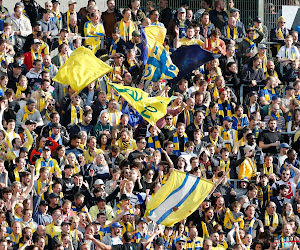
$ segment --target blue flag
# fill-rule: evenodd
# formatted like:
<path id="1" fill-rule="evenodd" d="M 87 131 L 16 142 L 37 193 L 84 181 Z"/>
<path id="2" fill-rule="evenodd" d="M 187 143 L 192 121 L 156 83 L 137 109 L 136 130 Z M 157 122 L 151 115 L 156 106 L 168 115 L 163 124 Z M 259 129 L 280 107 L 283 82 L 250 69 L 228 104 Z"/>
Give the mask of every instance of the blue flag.
<path id="1" fill-rule="evenodd" d="M 141 42 L 143 46 L 142 53 L 142 60 L 144 65 L 146 65 L 148 56 L 148 52 L 147 39 L 144 29 L 144 27 L 142 27 L 141 30 Z"/>
<path id="2" fill-rule="evenodd" d="M 173 52 L 171 55 L 172 62 L 178 67 L 179 71 L 178 76 L 168 81 L 169 84 L 175 84 L 180 80 L 190 73 L 194 70 L 198 68 L 202 65 L 207 63 L 212 60 L 220 57 L 221 55 L 220 54 L 216 54 L 204 49 L 198 45 L 191 45 L 187 46 L 182 46 Z"/>
<path id="3" fill-rule="evenodd" d="M 154 47 L 152 49 L 150 53 L 148 58 L 147 63 L 145 66 L 145 72 L 143 78 L 149 80 L 153 82 L 157 82 L 163 79 L 172 79 L 177 76 L 178 72 L 178 68 L 173 63 L 168 53 L 164 48 L 163 46 L 157 43 L 156 43 Z"/>

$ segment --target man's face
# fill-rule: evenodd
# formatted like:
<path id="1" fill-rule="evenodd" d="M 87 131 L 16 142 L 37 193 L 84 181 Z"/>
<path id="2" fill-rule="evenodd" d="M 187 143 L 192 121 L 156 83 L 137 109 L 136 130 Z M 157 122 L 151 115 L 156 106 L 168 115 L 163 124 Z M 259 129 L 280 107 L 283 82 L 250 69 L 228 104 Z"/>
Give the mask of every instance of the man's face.
<path id="1" fill-rule="evenodd" d="M 247 33 L 247 37 L 251 40 L 253 40 L 255 33 L 254 31 L 249 31 L 251 32 Z"/>
<path id="2" fill-rule="evenodd" d="M 290 178 L 290 170 L 286 170 L 288 169 L 284 170 L 283 171 L 281 177 L 282 181 L 287 182 Z"/>
<path id="3" fill-rule="evenodd" d="M 186 12 L 181 12 L 179 13 L 178 14 L 178 18 L 181 20 L 185 20 L 186 16 Z"/>
<path id="4" fill-rule="evenodd" d="M 159 18 L 159 14 L 158 11 L 154 11 L 150 17 L 151 18 L 151 22 L 157 22 Z"/>
<path id="5" fill-rule="evenodd" d="M 47 67 L 51 64 L 51 57 L 48 55 L 44 55 L 43 60 L 44 65 Z"/>
<path id="6" fill-rule="evenodd" d="M 107 6 L 110 11 L 114 11 L 115 7 L 115 1 L 114 0 L 110 0 L 107 4 Z"/>
<path id="7" fill-rule="evenodd" d="M 246 213 L 249 218 L 253 218 L 255 214 L 255 210 L 254 207 L 248 207 L 248 210 L 247 208 Z"/>
<path id="8" fill-rule="evenodd" d="M 270 121 L 269 124 L 269 128 L 271 131 L 275 131 L 275 130 L 277 126 L 277 121 Z M 279 112 L 278 110 L 277 114 Z"/>
<path id="9" fill-rule="evenodd" d="M 189 30 L 188 28 L 186 34 L 188 38 L 192 39 L 194 36 L 195 35 L 194 28 L 190 28 Z"/>
<path id="10" fill-rule="evenodd" d="M 211 137 L 213 138 L 217 138 L 219 134 L 219 130 L 218 129 L 214 129 L 211 133 Z"/>
<path id="11" fill-rule="evenodd" d="M 282 232 L 285 237 L 288 237 L 292 235 L 293 231 L 292 232 L 292 228 L 289 224 L 285 224 L 283 228 Z"/>
<path id="12" fill-rule="evenodd" d="M 30 103 L 32 104 L 27 105 L 27 107 L 29 111 L 33 111 L 35 108 L 36 104 L 34 103 Z"/>
<path id="13" fill-rule="evenodd" d="M 294 150 L 290 151 L 290 153 L 288 155 L 289 160 L 292 161 L 296 160 L 297 156 L 297 154 L 295 150 Z"/>
<path id="14" fill-rule="evenodd" d="M 23 8 L 19 7 L 14 11 L 14 13 L 16 18 L 18 19 L 22 17 L 23 12 Z"/>
<path id="15" fill-rule="evenodd" d="M 126 20 L 132 19 L 131 18 L 131 11 L 127 11 L 123 14 L 123 18 Z"/>
<path id="16" fill-rule="evenodd" d="M 287 47 L 291 47 L 292 43 L 293 43 L 293 39 L 291 38 L 286 38 L 285 41 L 285 43 Z"/>

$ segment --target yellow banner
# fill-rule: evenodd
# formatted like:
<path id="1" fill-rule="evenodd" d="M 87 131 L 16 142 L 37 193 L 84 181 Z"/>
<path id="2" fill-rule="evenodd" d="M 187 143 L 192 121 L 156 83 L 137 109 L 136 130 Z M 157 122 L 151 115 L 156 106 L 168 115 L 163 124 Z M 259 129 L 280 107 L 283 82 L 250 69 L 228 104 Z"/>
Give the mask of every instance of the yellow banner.
<path id="1" fill-rule="evenodd" d="M 148 97 L 148 93 L 145 92 L 140 89 L 111 83 L 110 85 L 133 107 L 134 107 L 141 116 L 151 124 L 154 125 L 161 118 L 166 115 L 167 111 L 167 107 L 170 101 L 176 98 L 174 97 L 169 98 L 167 97 Z"/>
<path id="2" fill-rule="evenodd" d="M 148 46 L 150 49 L 153 48 L 156 42 L 161 45 L 163 45 L 165 39 L 166 33 L 166 29 L 162 27 L 158 26 L 148 26 L 144 28 L 145 34 L 147 38 L 147 42 Z"/>
<path id="3" fill-rule="evenodd" d="M 112 68 L 96 57 L 91 50 L 84 47 L 80 47 L 74 51 L 66 62 L 58 71 L 56 75 L 52 80 L 64 84 L 69 84 L 75 92 L 79 92 L 87 86 L 92 82 L 106 74 L 112 70 Z"/>

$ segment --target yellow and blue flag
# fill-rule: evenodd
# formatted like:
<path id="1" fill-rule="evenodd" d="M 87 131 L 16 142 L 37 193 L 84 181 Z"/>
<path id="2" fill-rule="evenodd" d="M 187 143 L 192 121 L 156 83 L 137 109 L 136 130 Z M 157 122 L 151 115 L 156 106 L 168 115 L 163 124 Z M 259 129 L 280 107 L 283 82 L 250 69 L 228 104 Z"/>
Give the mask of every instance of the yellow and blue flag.
<path id="1" fill-rule="evenodd" d="M 145 215 L 150 219 L 158 224 L 161 224 L 167 226 L 171 226 L 192 214 L 199 206 L 210 192 L 214 185 L 211 181 L 201 178 L 191 174 L 176 170 L 174 170 L 171 174 L 166 184 L 161 187 L 149 202 L 146 207 Z"/>
<path id="2" fill-rule="evenodd" d="M 149 25 L 151 26 L 144 27 L 144 31 L 147 38 L 147 43 L 150 49 L 152 49 L 155 45 L 157 43 L 161 45 L 163 45 L 165 39 L 166 33 L 166 28 L 158 26 L 153 26 Z"/>
<path id="3" fill-rule="evenodd" d="M 69 84 L 75 92 L 79 92 L 87 86 L 92 82 L 106 74 L 112 70 L 112 68 L 96 57 L 91 50 L 84 47 L 80 47 L 73 51 L 69 58 L 66 62 L 58 71 L 56 75 L 52 80 L 64 84 Z"/>
<path id="4" fill-rule="evenodd" d="M 170 102 L 177 97 L 170 97 L 172 98 L 158 96 L 156 97 L 148 97 L 148 93 L 145 92 L 140 89 L 111 83 L 110 84 L 118 93 L 120 95 L 146 120 L 153 125 L 161 118 L 166 115 L 167 107 Z"/>
<path id="5" fill-rule="evenodd" d="M 148 57 L 149 50 L 148 45 L 147 37 L 144 30 L 144 27 L 142 27 L 141 30 L 141 42 L 143 47 L 142 48 L 142 60 L 144 65 L 146 65 Z"/>
<path id="6" fill-rule="evenodd" d="M 152 49 L 150 53 L 148 58 L 147 63 L 145 66 L 145 71 L 143 77 L 143 79 L 147 79 L 153 82 L 157 82 L 164 79 L 172 79 L 176 77 L 179 71 L 176 65 L 174 65 L 168 53 L 164 48 L 163 46 L 158 43 L 156 43 L 154 47 Z"/>

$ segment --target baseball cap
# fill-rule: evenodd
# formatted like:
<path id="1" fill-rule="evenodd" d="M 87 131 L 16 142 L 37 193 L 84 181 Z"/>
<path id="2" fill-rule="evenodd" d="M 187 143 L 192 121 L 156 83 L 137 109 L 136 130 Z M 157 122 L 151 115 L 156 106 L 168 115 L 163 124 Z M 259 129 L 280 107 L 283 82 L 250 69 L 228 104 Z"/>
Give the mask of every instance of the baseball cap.
<path id="1" fill-rule="evenodd" d="M 13 65 L 14 68 L 22 68 L 22 64 L 15 62 Z"/>
<path id="2" fill-rule="evenodd" d="M 100 196 L 96 198 L 96 200 L 97 202 L 106 201 L 106 197 L 104 196 Z"/>
<path id="3" fill-rule="evenodd" d="M 262 18 L 258 16 L 254 18 L 253 21 L 256 22 L 262 23 Z"/>
<path id="4" fill-rule="evenodd" d="M 244 152 L 245 154 L 249 152 L 249 151 L 253 151 L 254 150 L 253 147 L 252 147 L 248 145 L 247 144 L 244 148 Z"/>
<path id="5" fill-rule="evenodd" d="M 55 198 L 59 198 L 59 195 L 53 192 L 53 194 L 52 192 L 49 196 L 50 199 Z"/>
<path id="6" fill-rule="evenodd" d="M 42 202 L 41 200 L 39 205 L 41 206 L 45 205 L 48 206 L 48 202 L 46 200 L 42 200 Z"/>
<path id="7" fill-rule="evenodd" d="M 141 217 L 138 222 L 138 223 L 142 222 L 148 224 L 147 220 L 145 219 L 147 218 Z"/>
<path id="8" fill-rule="evenodd" d="M 97 179 L 94 183 L 94 185 L 104 185 L 104 183 L 102 179 Z"/>
<path id="9" fill-rule="evenodd" d="M 111 226 L 111 228 L 123 228 L 123 226 L 118 222 L 114 222 Z"/>
<path id="10" fill-rule="evenodd" d="M 100 225 L 102 224 L 98 221 L 94 221 L 93 220 L 92 225 Z"/>
<path id="11" fill-rule="evenodd" d="M 71 225 L 71 222 L 67 221 L 63 221 L 61 224 L 61 226 L 67 225 Z"/>
<path id="12" fill-rule="evenodd" d="M 78 3 L 77 2 L 73 0 L 69 0 L 68 3 L 68 5 L 74 4 Z"/>
<path id="13" fill-rule="evenodd" d="M 156 246 L 157 245 L 160 246 L 164 245 L 164 239 L 161 237 L 157 237 L 154 242 Z"/>
<path id="14" fill-rule="evenodd" d="M 227 121 L 232 122 L 234 120 L 229 116 L 225 116 L 223 120 L 223 121 Z"/>
<path id="15" fill-rule="evenodd" d="M 178 10 L 178 13 L 182 13 L 182 12 L 186 13 L 186 9 L 182 7 L 181 6 Z"/>
<path id="16" fill-rule="evenodd" d="M 64 166 L 64 169 L 73 168 L 74 168 L 72 165 L 68 164 Z"/>
<path id="17" fill-rule="evenodd" d="M 285 89 L 286 91 L 290 90 L 294 90 L 296 89 L 292 86 L 287 86 Z"/>
<path id="18" fill-rule="evenodd" d="M 179 241 L 185 242 L 185 239 L 182 237 L 180 237 L 176 239 L 176 243 L 181 242 Z"/>
<path id="19" fill-rule="evenodd" d="M 35 99 L 31 98 L 29 98 L 26 104 L 27 105 L 29 105 L 33 103 L 36 103 Z"/>
<path id="20" fill-rule="evenodd" d="M 41 44 L 40 40 L 36 39 L 35 38 L 32 42 L 32 44 Z"/>
<path id="21" fill-rule="evenodd" d="M 235 8 L 232 8 L 230 11 L 230 13 L 236 12 L 240 12 L 240 10 Z"/>
<path id="22" fill-rule="evenodd" d="M 36 124 L 36 121 L 31 120 L 27 120 L 25 123 L 25 125 L 29 125 Z"/>
<path id="23" fill-rule="evenodd" d="M 258 94 L 256 91 L 253 91 L 249 92 L 249 97 L 251 97 L 255 95 L 259 95 Z"/>
<path id="24" fill-rule="evenodd" d="M 290 148 L 290 145 L 286 143 L 281 143 L 279 147 L 279 149 L 284 148 Z"/>
<path id="25" fill-rule="evenodd" d="M 218 230 L 217 232 L 220 236 L 220 234 L 224 234 L 226 233 L 222 230 Z"/>
<path id="26" fill-rule="evenodd" d="M 247 177 L 243 177 L 241 180 L 241 181 L 249 183 L 249 178 Z"/>
<path id="27" fill-rule="evenodd" d="M 43 147 L 42 151 L 51 151 L 50 147 L 48 146 L 44 146 L 46 147 Z M 68 166 L 67 164 L 65 167 L 65 169 L 67 165 Z"/>
<path id="28" fill-rule="evenodd" d="M 258 44 L 258 49 L 266 49 L 267 48 L 265 44 Z"/>
<path id="29" fill-rule="evenodd" d="M 63 28 L 60 30 L 60 34 L 62 32 L 67 32 L 69 31 L 65 28 Z"/>
<path id="30" fill-rule="evenodd" d="M 272 97 L 272 101 L 276 101 L 279 97 L 276 95 L 275 95 Z"/>
<path id="31" fill-rule="evenodd" d="M 57 3 L 61 3 L 57 0 L 52 0 L 52 4 Z"/>
<path id="32" fill-rule="evenodd" d="M 126 194 L 122 194 L 121 196 L 121 200 L 130 200 L 130 197 Z"/>
<path id="33" fill-rule="evenodd" d="M 136 36 L 140 37 L 141 35 L 141 34 L 139 30 L 135 30 L 132 32 L 132 36 Z"/>

